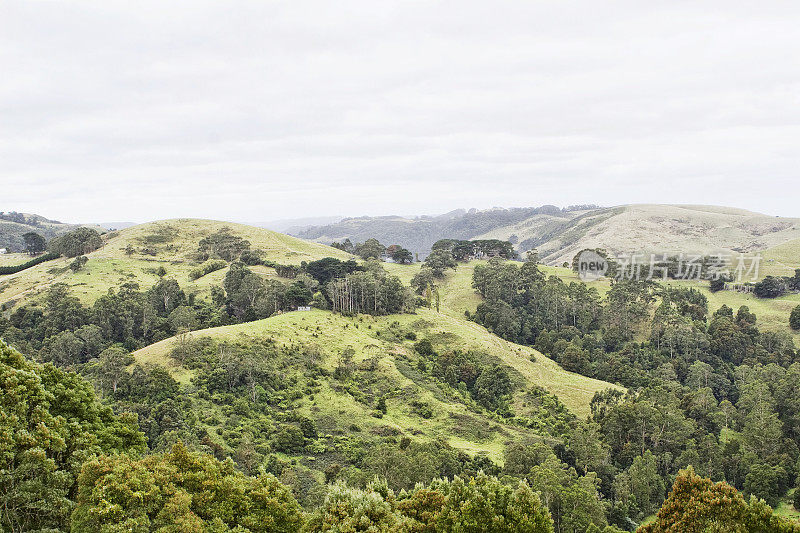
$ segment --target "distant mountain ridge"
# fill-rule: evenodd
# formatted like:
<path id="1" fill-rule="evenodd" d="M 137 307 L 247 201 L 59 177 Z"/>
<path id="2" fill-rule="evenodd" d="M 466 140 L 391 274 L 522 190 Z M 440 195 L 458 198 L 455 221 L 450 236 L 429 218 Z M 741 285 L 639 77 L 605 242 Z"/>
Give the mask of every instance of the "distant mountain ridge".
<path id="1" fill-rule="evenodd" d="M 10 212 L 0 212 L 0 248 L 5 248 L 11 251 L 20 252 L 24 250 L 24 240 L 22 236 L 29 232 L 37 232 L 48 240 L 54 237 L 81 226 L 83 224 L 69 224 L 47 218 L 40 215 L 12 211 Z"/>
<path id="2" fill-rule="evenodd" d="M 355 242 L 361 242 L 372 237 L 378 238 L 384 244 L 399 244 L 422 256 L 427 255 L 433 243 L 444 238 L 469 239 L 501 227 L 507 227 L 537 217 L 554 224 L 564 222 L 575 216 L 575 212 L 567 211 L 551 205 L 537 207 L 515 208 L 496 208 L 485 210 L 456 210 L 437 216 L 421 216 L 413 218 L 398 216 L 364 217 L 347 218 L 335 224 L 310 228 L 294 234 L 299 237 L 327 244 L 347 238 Z"/>
<path id="3" fill-rule="evenodd" d="M 583 248 L 604 248 L 613 253 L 647 252 L 652 253 L 714 253 L 762 251 L 800 237 L 800 218 L 775 217 L 741 209 L 714 206 L 644 204 L 634 204 L 611 207 L 575 206 L 562 209 L 552 205 L 524 208 L 495 208 L 487 210 L 456 210 L 436 217 L 426 216 L 412 218 L 395 216 L 347 218 L 335 224 L 309 228 L 297 233 L 299 237 L 327 244 L 347 238 L 358 243 L 373 237 L 385 244 L 400 244 L 424 258 L 433 243 L 442 238 L 466 239 L 493 238 L 512 241 L 519 253 L 536 248 L 542 261 L 553 264 L 569 261 Z"/>

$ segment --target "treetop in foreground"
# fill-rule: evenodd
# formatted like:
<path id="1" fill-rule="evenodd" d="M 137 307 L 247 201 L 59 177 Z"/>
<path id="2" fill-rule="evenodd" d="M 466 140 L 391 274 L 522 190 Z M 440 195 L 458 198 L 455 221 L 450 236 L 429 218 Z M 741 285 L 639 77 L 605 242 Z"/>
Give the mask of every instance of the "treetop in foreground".
<path id="1" fill-rule="evenodd" d="M 735 488 L 723 482 L 714 483 L 709 479 L 698 476 L 691 466 L 679 473 L 673 486 L 672 491 L 658 513 L 655 521 L 639 529 L 639 533 L 703 533 L 709 531 L 715 531 L 737 533 L 800 533 L 800 527 L 774 515 L 771 508 L 762 500 L 752 497 L 748 503 Z"/>

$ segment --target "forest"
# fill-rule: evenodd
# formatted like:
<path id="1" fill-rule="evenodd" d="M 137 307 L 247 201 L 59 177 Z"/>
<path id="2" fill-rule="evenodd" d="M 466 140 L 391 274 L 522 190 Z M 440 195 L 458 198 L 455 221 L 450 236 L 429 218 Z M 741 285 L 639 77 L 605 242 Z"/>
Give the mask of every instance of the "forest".
<path id="1" fill-rule="evenodd" d="M 376 240 L 351 248 L 364 252 L 361 260 L 326 257 L 284 266 L 243 239 L 218 231 L 197 242 L 189 281 L 224 272 L 204 297 L 186 289 L 162 266 L 151 288 L 126 281 L 87 304 L 64 283 L 51 284 L 37 300 L 0 315 L 0 381 L 2 385 L 1 525 L 5 531 L 506 531 L 513 532 L 726 531 L 800 531 L 800 527 L 771 511 L 790 494 L 796 494 L 800 454 L 800 356 L 790 334 L 760 329 L 758 317 L 746 307 L 709 309 L 708 298 L 697 289 L 648 281 L 614 280 L 605 295 L 587 284 L 548 274 L 532 255 L 525 261 L 507 261 L 511 248 L 493 241 L 442 241 L 405 282 L 383 261 L 392 256 Z M 519 372 L 488 350 L 458 347 L 440 323 L 390 321 L 423 308 L 439 309 L 449 275 L 472 264 L 471 288 L 481 301 L 466 317 L 504 340 L 538 349 L 568 371 L 620 385 L 594 394 L 587 419 L 580 418 L 543 387 L 521 389 Z M 388 357 L 413 384 L 459 406 L 463 435 L 480 443 L 498 431 L 507 435 L 499 455 L 467 452 L 441 437 L 428 441 L 379 422 L 388 415 L 399 416 L 401 403 L 422 424 L 433 419 L 438 405 L 380 370 Z M 307 306 L 343 320 L 339 336 L 365 339 L 363 351 L 285 337 L 212 337 L 192 333 L 212 328 L 253 324 Z M 59 237 L 49 251 L 83 259 L 74 272 L 96 261 L 88 250 L 100 246 L 94 233 L 81 231 Z M 168 341 L 168 366 L 143 362 L 137 351 Z M 366 420 L 322 407 L 343 396 L 370 413 Z M 320 323 L 303 325 L 305 338 L 320 337 Z M 499 257 L 467 263 L 493 249 Z M 264 278 L 261 268 L 273 269 L 279 276 Z M 170 371 L 170 367 L 184 369 L 189 379 Z M 386 341 L 395 347 L 389 355 L 381 348 Z"/>

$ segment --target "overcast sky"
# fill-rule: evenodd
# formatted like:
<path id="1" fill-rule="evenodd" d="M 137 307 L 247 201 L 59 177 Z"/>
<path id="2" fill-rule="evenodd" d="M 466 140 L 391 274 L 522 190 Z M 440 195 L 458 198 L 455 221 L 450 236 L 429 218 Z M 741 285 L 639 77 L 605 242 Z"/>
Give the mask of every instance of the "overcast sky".
<path id="1" fill-rule="evenodd" d="M 698 203 L 737 206 L 777 215 L 800 216 L 800 2 L 502 1 L 465 2 L 303 1 L 150 2 L 1 0 L 0 5 L 0 210 L 32 212 L 67 221 L 140 221 L 187 216 L 247 221 L 327 215 L 434 214 L 461 207 L 647 203 Z"/>

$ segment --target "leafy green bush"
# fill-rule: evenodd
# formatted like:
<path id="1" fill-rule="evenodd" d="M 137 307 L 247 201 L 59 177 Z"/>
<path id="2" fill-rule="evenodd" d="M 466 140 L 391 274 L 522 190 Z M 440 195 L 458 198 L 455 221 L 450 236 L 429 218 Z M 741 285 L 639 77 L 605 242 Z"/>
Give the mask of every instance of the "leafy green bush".
<path id="1" fill-rule="evenodd" d="M 228 265 L 223 259 L 210 259 L 194 269 L 190 271 L 189 276 L 190 280 L 196 280 L 208 274 L 224 268 Z"/>

